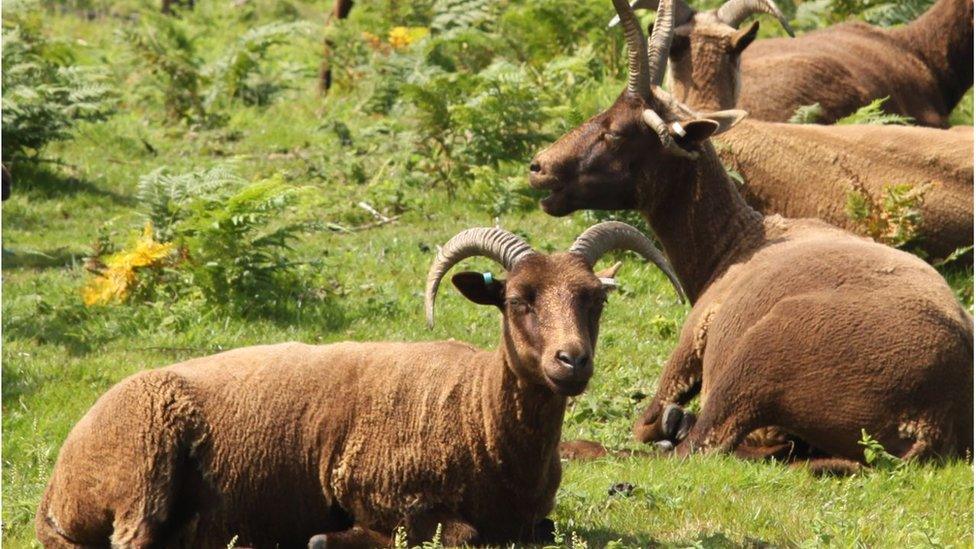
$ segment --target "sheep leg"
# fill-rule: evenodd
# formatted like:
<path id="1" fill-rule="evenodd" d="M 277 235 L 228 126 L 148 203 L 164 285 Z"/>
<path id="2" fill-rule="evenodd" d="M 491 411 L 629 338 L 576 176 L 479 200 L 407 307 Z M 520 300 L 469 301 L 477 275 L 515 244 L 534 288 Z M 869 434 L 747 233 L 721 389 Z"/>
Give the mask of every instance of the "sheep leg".
<path id="1" fill-rule="evenodd" d="M 680 344 L 671 356 L 660 379 L 658 389 L 651 402 L 638 419 L 633 428 L 634 435 L 637 440 L 644 443 L 668 440 L 675 440 L 682 416 L 680 408 L 700 392 L 702 376 L 702 363 L 699 355 L 690 344 Z"/>
<path id="2" fill-rule="evenodd" d="M 818 458 L 809 460 L 794 462 L 790 466 L 794 468 L 799 468 L 806 469 L 812 474 L 816 476 L 850 476 L 860 471 L 864 466 L 859 462 L 842 458 Z"/>
<path id="3" fill-rule="evenodd" d="M 100 399 L 66 440 L 36 518 L 38 536 L 43 539 L 63 538 L 69 542 L 58 545 L 146 547 L 163 545 L 174 536 L 181 534 L 188 524 L 187 508 L 179 509 L 185 495 L 179 488 L 193 475 L 189 457 L 191 447 L 201 445 L 205 439 L 204 423 L 183 379 L 171 372 L 155 371 L 135 376 L 113 388 Z"/>
<path id="4" fill-rule="evenodd" d="M 548 518 L 544 518 L 533 526 L 531 538 L 525 541 L 528 543 L 547 545 L 554 543 L 555 537 L 555 522 Z"/>
<path id="5" fill-rule="evenodd" d="M 440 537 L 442 545 L 449 547 L 475 544 L 478 537 L 478 532 L 471 524 L 453 514 L 437 512 L 425 512 L 409 518 L 407 525 L 407 534 L 408 540 L 411 545 L 419 544 L 432 539 L 437 533 L 438 527 L 440 527 Z"/>
<path id="6" fill-rule="evenodd" d="M 755 429 L 763 426 L 759 412 L 762 408 L 763 398 L 762 392 L 757 389 L 758 385 L 749 375 L 738 375 L 741 369 L 731 368 L 726 370 L 729 374 L 719 378 L 702 409 L 699 417 L 691 425 L 687 435 L 675 449 L 677 455 L 684 456 L 696 452 L 732 452 Z"/>
<path id="7" fill-rule="evenodd" d="M 308 549 L 369 549 L 387 547 L 393 545 L 390 537 L 370 529 L 359 526 L 355 526 L 344 531 L 316 535 L 309 539 Z"/>

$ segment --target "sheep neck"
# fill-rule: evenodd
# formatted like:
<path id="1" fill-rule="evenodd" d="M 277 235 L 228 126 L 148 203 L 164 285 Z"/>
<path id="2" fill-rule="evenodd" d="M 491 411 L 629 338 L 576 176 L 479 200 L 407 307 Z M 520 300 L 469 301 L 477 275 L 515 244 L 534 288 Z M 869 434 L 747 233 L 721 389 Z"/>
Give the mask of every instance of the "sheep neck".
<path id="1" fill-rule="evenodd" d="M 892 35 L 896 37 L 908 48 L 915 52 L 931 70 L 938 83 L 946 105 L 953 106 L 958 102 L 973 83 L 973 48 L 972 5 L 969 0 L 940 0 L 911 24 L 891 30 Z"/>
<path id="2" fill-rule="evenodd" d="M 483 412 L 485 419 L 487 451 L 508 467 L 519 469 L 530 479 L 538 478 L 540 467 L 548 466 L 552 455 L 557 451 L 566 405 L 566 397 L 555 394 L 545 387 L 519 379 L 505 350 L 498 350 L 493 358 L 495 367 L 486 369 L 483 387 Z M 521 476 L 519 471 L 515 471 L 515 477 Z"/>
<path id="3" fill-rule="evenodd" d="M 694 303 L 712 281 L 739 258 L 757 246 L 763 240 L 763 216 L 748 206 L 733 185 L 710 142 L 705 142 L 697 161 L 669 157 L 656 165 L 652 173 L 647 174 L 645 183 L 639 187 L 640 211 L 660 240 L 680 279 L 688 298 Z"/>

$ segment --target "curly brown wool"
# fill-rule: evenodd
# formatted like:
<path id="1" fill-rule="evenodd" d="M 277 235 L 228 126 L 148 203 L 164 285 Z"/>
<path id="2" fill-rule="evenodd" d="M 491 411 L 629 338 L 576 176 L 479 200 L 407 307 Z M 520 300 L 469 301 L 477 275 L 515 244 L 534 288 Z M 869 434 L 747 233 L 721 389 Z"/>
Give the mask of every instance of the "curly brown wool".
<path id="1" fill-rule="evenodd" d="M 588 120 L 537 155 L 530 168 L 531 185 L 550 192 L 540 205 L 550 215 L 566 215 L 579 209 L 638 210 L 656 233 L 693 305 L 658 384 L 655 397 L 633 427 L 637 439 L 647 442 L 681 439 L 676 449 L 680 456 L 695 451 L 737 452 L 751 432 L 765 428 L 786 433 L 813 449 L 809 454 L 857 462 L 863 460 L 860 429 L 864 429 L 893 454 L 910 459 L 968 455 L 972 448 L 973 367 L 972 320 L 940 275 L 921 259 L 816 220 L 761 216 L 738 193 L 708 139 L 733 127 L 745 114 L 740 111 L 695 113 L 655 87 L 650 98 L 625 91 L 610 108 Z M 675 154 L 648 124 L 647 110 L 653 110 L 678 146 L 692 154 Z M 699 393 L 704 401 L 697 421 L 679 409 Z M 757 456 L 773 454 L 752 447 L 748 453 Z"/>
<path id="2" fill-rule="evenodd" d="M 742 191 L 749 205 L 767 215 L 776 213 L 795 218 L 818 218 L 845 229 L 858 230 L 858 225 L 845 211 L 848 194 L 856 187 L 862 187 L 875 197 L 883 196 L 886 186 L 905 183 L 926 189 L 921 205 L 916 244 L 934 260 L 944 258 L 955 250 L 973 244 L 973 130 L 948 132 L 930 128 L 872 125 L 838 126 L 806 125 L 744 120 L 733 130 L 718 138 L 716 149 L 723 162 L 743 176 Z M 755 36 L 758 22 L 742 31 L 722 21 L 714 11 L 694 13 L 677 29 L 670 56 L 672 68 L 671 88 L 677 99 L 695 109 L 729 109 L 737 107 L 740 80 L 739 57 Z"/>
<path id="3" fill-rule="evenodd" d="M 395 528 L 404 527 L 411 544 L 432 538 L 439 524 L 445 545 L 544 541 L 561 470 L 557 450 L 567 397 L 580 394 L 590 380 L 602 306 L 619 264 L 594 274 L 596 257 L 611 249 L 632 249 L 656 262 L 664 257 L 634 228 L 613 221 L 589 229 L 569 253 L 542 255 L 525 246 L 520 255 L 497 253 L 496 261 L 508 260 L 506 281 L 468 271 L 454 275 L 453 283 L 470 301 L 497 307 L 502 313 L 502 338 L 496 350 L 481 350 L 457 341 L 410 343 L 342 343 L 320 346 L 291 343 L 243 348 L 135 374 L 106 392 L 72 430 L 62 447 L 36 516 L 36 534 L 45 547 L 150 546 L 223 547 L 236 535 L 238 547 L 304 547 L 312 536 L 315 547 L 366 547 L 388 545 Z M 517 237 L 499 229 L 471 229 L 446 243 L 430 271 L 440 277 L 465 256 L 493 255 L 492 238 L 511 243 Z"/>

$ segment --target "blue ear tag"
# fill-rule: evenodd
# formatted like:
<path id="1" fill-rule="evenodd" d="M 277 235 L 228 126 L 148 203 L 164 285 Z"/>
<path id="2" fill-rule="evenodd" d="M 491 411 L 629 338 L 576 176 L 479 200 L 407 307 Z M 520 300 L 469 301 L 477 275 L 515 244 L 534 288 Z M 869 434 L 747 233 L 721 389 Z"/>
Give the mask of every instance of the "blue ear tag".
<path id="1" fill-rule="evenodd" d="M 490 285 L 493 281 L 493 277 L 491 273 L 489 272 L 484 272 L 483 274 L 483 278 L 486 285 Z"/>

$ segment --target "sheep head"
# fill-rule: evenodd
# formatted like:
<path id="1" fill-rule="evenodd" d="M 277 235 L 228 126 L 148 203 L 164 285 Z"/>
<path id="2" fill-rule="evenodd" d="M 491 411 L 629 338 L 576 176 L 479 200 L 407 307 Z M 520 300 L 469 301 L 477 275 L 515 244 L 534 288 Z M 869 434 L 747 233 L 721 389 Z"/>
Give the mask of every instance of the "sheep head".
<path id="1" fill-rule="evenodd" d="M 669 55 L 672 69 L 672 80 L 671 91 L 680 102 L 702 109 L 727 109 L 736 107 L 739 91 L 739 65 L 742 52 L 756 38 L 759 28 L 758 20 L 741 29 L 740 25 L 751 15 L 762 13 L 774 16 L 790 36 L 794 35 L 792 28 L 773 0 L 730 0 L 715 10 L 695 12 L 680 0 L 676 0 L 675 15 L 675 29 Z M 658 0 L 639 0 L 631 6 L 636 9 L 658 7 Z"/>
<path id="2" fill-rule="evenodd" d="M 645 39 L 634 12 L 625 0 L 613 0 L 627 39 L 629 68 L 627 87 L 610 108 L 587 121 L 538 154 L 530 164 L 530 185 L 551 192 L 541 203 L 543 210 L 552 215 L 561 216 L 579 209 L 635 209 L 646 205 L 647 200 L 667 195 L 666 185 L 675 184 L 672 174 L 682 172 L 682 166 L 694 161 L 700 146 L 706 139 L 730 128 L 745 116 L 744 111 L 727 111 L 699 114 L 679 103 L 660 87 L 664 72 L 673 32 L 673 0 L 662 1 L 658 6 L 658 18 L 648 43 Z"/>
<path id="3" fill-rule="evenodd" d="M 440 249 L 428 275 L 426 301 L 428 325 L 432 325 L 434 304 L 440 281 L 453 265 L 470 256 L 486 256 L 500 263 L 507 273 L 507 278 L 497 278 L 487 273 L 461 272 L 452 276 L 452 282 L 464 296 L 475 303 L 496 306 L 503 314 L 503 348 L 507 364 L 521 380 L 545 387 L 559 395 L 571 396 L 581 394 L 593 373 L 593 361 L 602 310 L 609 290 L 615 286 L 614 278 L 620 264 L 595 273 L 593 267 L 604 254 L 615 249 L 633 250 L 654 263 L 665 272 L 681 294 L 677 278 L 667 261 L 646 236 L 631 226 L 616 221 L 595 225 L 580 235 L 568 252 L 548 255 L 536 252 L 518 236 L 498 228 L 469 229 L 456 235 Z"/>

